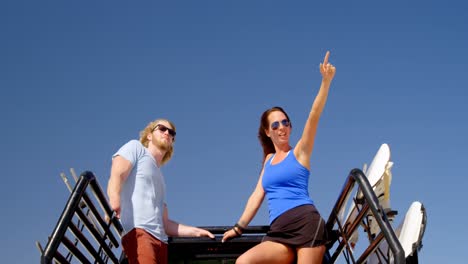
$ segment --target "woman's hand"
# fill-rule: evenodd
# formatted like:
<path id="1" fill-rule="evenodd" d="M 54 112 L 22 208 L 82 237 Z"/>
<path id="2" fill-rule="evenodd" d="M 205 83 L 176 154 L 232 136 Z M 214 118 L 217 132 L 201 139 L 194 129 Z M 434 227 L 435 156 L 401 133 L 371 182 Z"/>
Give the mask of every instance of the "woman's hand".
<path id="1" fill-rule="evenodd" d="M 327 50 L 323 63 L 320 64 L 320 71 L 322 75 L 323 81 L 330 82 L 331 82 L 334 77 L 336 70 L 334 66 L 328 62 L 330 52 L 328 51 Z"/>
<path id="2" fill-rule="evenodd" d="M 224 233 L 222 240 L 223 243 L 228 240 L 237 236 L 238 236 L 232 227 L 231 229 L 230 229 Z"/>

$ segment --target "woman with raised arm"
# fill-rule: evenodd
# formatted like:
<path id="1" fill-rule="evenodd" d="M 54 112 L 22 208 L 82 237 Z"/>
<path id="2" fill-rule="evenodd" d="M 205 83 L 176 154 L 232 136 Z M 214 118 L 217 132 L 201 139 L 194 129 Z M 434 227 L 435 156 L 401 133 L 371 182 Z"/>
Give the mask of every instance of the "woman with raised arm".
<path id="1" fill-rule="evenodd" d="M 268 201 L 270 228 L 262 242 L 241 255 L 237 260 L 237 264 L 248 263 L 290 263 L 296 260 L 298 264 L 321 263 L 324 255 L 327 238 L 324 221 L 315 207 L 313 202 L 308 193 L 308 184 L 310 172 L 310 161 L 319 120 L 327 99 L 329 88 L 335 74 L 335 67 L 328 62 L 329 52 L 327 52 L 323 62 L 320 66 L 320 71 L 322 78 L 320 89 L 314 101 L 308 118 L 305 124 L 302 136 L 294 148 L 290 144 L 289 140 L 292 127 L 290 120 L 286 112 L 280 107 L 274 107 L 265 111 L 261 117 L 258 136 L 264 152 L 263 161 L 263 167 L 258 182 L 245 207 L 243 214 L 233 228 L 224 233 L 223 242 L 233 237 L 240 236 L 255 215 L 266 195 Z"/>

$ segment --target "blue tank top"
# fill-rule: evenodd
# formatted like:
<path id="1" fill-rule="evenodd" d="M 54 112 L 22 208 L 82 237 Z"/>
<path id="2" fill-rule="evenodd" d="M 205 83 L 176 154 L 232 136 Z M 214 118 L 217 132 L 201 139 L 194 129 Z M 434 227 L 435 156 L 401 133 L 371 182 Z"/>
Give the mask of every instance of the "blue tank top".
<path id="1" fill-rule="evenodd" d="M 308 184 L 310 171 L 298 162 L 294 154 L 290 151 L 284 159 L 284 160 L 277 164 L 272 165 L 271 162 L 274 156 L 274 155 L 267 161 L 264 167 L 264 172 L 262 180 L 262 185 L 265 191 L 268 200 L 270 224 L 279 216 L 288 210 L 301 205 L 308 204 L 313 204 L 308 192 Z"/>

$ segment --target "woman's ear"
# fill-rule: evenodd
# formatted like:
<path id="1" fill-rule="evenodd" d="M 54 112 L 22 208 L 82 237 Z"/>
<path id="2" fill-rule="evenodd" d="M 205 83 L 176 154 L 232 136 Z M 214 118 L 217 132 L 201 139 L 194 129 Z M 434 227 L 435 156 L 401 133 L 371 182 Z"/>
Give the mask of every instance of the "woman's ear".
<path id="1" fill-rule="evenodd" d="M 268 137 L 272 137 L 270 135 L 270 133 L 269 129 L 265 129 L 265 131 L 264 129 L 265 133 Z"/>

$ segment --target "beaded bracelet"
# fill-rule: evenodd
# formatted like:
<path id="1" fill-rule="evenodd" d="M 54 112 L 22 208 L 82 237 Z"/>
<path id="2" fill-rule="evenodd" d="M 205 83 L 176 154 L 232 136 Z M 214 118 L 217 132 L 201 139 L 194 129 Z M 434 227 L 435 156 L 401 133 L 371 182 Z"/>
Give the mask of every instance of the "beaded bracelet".
<path id="1" fill-rule="evenodd" d="M 236 227 L 237 227 L 241 233 L 243 233 L 245 229 L 245 228 L 240 225 L 237 223 L 233 226 Z"/>
<path id="2" fill-rule="evenodd" d="M 232 228 L 232 230 L 238 235 L 236 236 L 241 236 L 242 234 L 237 231 L 235 227 Z"/>

